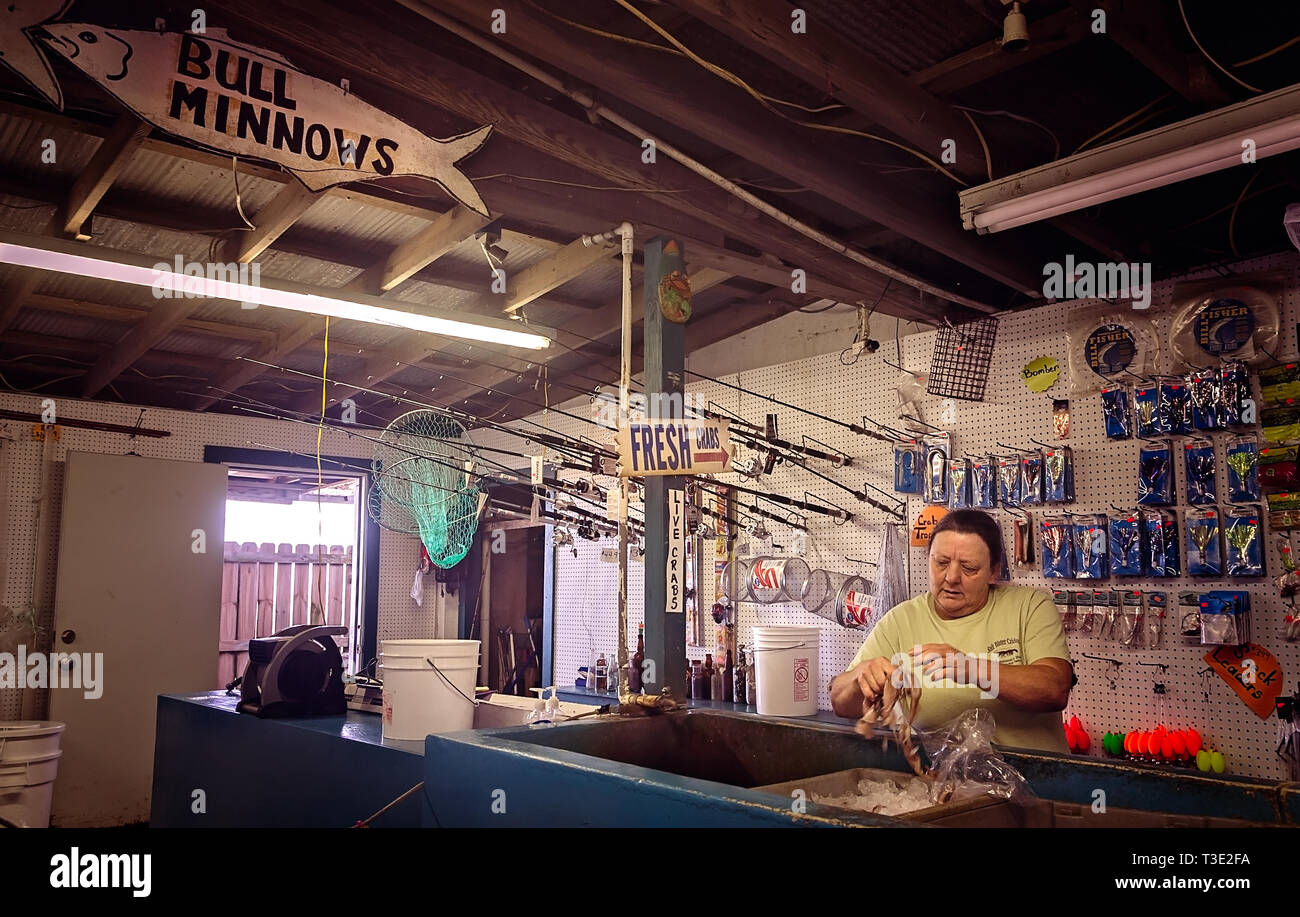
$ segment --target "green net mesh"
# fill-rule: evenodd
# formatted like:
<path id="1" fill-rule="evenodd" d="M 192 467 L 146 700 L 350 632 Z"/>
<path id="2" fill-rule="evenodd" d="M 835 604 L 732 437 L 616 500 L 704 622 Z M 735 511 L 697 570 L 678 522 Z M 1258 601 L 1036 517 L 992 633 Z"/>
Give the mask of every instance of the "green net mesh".
<path id="1" fill-rule="evenodd" d="M 455 565 L 469 552 L 478 525 L 480 493 L 473 476 L 466 471 L 466 463 L 476 460 L 476 450 L 464 427 L 454 420 L 431 411 L 420 410 L 407 413 L 390 424 L 374 447 L 369 505 L 370 516 L 385 529 L 418 536 L 434 564 L 445 569 Z"/>

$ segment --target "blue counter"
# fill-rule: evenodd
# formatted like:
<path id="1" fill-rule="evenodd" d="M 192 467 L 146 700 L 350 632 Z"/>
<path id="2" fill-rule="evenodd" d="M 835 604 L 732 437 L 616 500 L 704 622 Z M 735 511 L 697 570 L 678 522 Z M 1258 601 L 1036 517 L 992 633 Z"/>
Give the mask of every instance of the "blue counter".
<path id="1" fill-rule="evenodd" d="M 424 742 L 383 741 L 378 715 L 349 711 L 343 716 L 265 720 L 235 712 L 236 698 L 219 691 L 192 695 L 159 696 L 150 825 L 154 827 L 348 827 L 372 814 L 423 780 Z M 423 794 L 418 792 L 376 820 L 373 827 L 416 827 L 433 824 Z"/>

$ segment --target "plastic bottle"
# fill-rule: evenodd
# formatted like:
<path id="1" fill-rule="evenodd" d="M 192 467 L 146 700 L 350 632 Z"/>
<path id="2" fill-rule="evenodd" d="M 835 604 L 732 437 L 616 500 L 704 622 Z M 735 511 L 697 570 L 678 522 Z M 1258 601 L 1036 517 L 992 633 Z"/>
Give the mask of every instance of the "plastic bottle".
<path id="1" fill-rule="evenodd" d="M 639 693 L 643 690 L 642 669 L 644 661 L 644 642 L 643 625 L 639 625 L 638 630 L 636 650 L 631 659 L 627 675 L 630 693 Z"/>

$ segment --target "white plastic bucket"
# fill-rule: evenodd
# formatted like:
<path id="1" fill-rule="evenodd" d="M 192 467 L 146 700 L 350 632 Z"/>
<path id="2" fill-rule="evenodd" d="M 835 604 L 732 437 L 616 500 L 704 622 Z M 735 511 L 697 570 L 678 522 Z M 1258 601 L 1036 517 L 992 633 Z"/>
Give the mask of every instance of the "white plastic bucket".
<path id="1" fill-rule="evenodd" d="M 8 721 L 0 723 L 0 764 L 21 760 L 25 761 L 37 756 L 60 750 L 61 733 L 65 730 L 65 723 L 49 721 Z"/>
<path id="2" fill-rule="evenodd" d="M 54 784 L 62 751 L 56 750 L 35 755 L 28 759 L 15 759 L 0 763 L 0 819 L 19 827 L 48 828 Z"/>
<path id="3" fill-rule="evenodd" d="M 758 602 L 766 604 L 778 602 L 799 601 L 810 573 L 809 565 L 799 557 L 759 557 L 752 564 L 748 580 L 750 597 Z"/>
<path id="4" fill-rule="evenodd" d="M 819 683 L 818 662 L 820 628 L 813 626 L 785 626 L 756 626 L 753 630 L 753 649 L 755 657 L 756 698 L 757 712 L 763 715 L 788 716 L 811 716 L 817 714 L 817 695 Z"/>
<path id="5" fill-rule="evenodd" d="M 429 734 L 467 730 L 473 727 L 474 698 L 480 643 L 476 640 L 402 640 L 381 640 L 380 664 L 383 682 L 383 737 L 389 739 L 422 740 Z"/>

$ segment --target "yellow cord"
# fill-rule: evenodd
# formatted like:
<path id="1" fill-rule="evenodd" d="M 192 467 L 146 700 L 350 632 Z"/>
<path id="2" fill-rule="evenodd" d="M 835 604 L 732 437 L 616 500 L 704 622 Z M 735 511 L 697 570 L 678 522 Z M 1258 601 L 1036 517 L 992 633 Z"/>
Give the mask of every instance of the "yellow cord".
<path id="1" fill-rule="evenodd" d="M 1300 41 L 1300 36 L 1297 36 L 1267 51 L 1250 58 L 1235 62 L 1232 66 L 1239 67 L 1246 66 L 1268 58 L 1289 47 Z"/>
<path id="2" fill-rule="evenodd" d="M 1090 137 L 1078 146 L 1074 152 L 1078 153 L 1096 141 L 1135 118 L 1143 114 L 1159 103 L 1173 94 L 1172 92 L 1167 92 L 1153 100 L 1136 111 L 1109 125 Z"/>
<path id="3" fill-rule="evenodd" d="M 324 346 L 324 356 L 322 372 L 322 394 L 321 411 L 317 434 L 316 449 L 316 465 L 318 473 L 317 501 L 318 507 L 318 536 L 323 539 L 323 511 L 321 490 L 323 486 L 323 476 L 321 464 L 321 447 L 326 405 L 326 392 L 328 373 L 328 350 L 329 316 L 325 316 Z"/>
<path id="4" fill-rule="evenodd" d="M 969 112 L 961 109 L 961 113 L 966 117 L 979 140 L 984 154 L 988 178 L 991 182 L 994 179 L 990 151 L 984 137 L 977 124 Z"/>
<path id="5" fill-rule="evenodd" d="M 614 0 L 619 4 L 663 37 L 690 59 L 708 71 L 742 89 L 771 112 L 788 121 L 807 128 L 862 137 L 884 143 L 915 156 L 959 184 L 966 186 L 964 181 L 936 161 L 917 150 L 884 137 L 855 129 L 831 125 L 825 125 L 793 118 L 771 105 L 768 97 L 751 86 L 737 75 L 698 56 L 657 23 L 626 0 Z"/>
<path id="6" fill-rule="evenodd" d="M 1190 38 L 1204 57 L 1220 71 L 1242 87 L 1257 94 L 1265 92 L 1264 90 L 1254 86 L 1239 78 L 1224 67 L 1201 45 L 1190 25 L 1185 10 L 1183 0 L 1178 0 L 1178 4 L 1183 23 Z"/>

